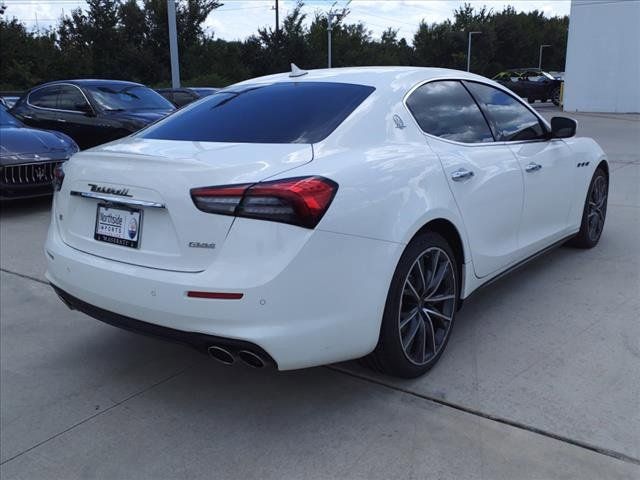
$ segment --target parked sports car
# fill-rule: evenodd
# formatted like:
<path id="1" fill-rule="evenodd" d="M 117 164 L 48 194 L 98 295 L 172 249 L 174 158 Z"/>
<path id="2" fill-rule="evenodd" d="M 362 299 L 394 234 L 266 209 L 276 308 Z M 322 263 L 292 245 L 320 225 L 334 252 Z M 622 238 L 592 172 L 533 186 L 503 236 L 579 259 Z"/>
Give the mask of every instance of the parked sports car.
<path id="1" fill-rule="evenodd" d="M 70 136 L 83 149 L 124 137 L 163 117 L 175 110 L 174 106 L 155 91 L 137 83 L 109 80 L 72 80 L 52 82 L 33 88 L 16 103 L 11 111 L 15 116 L 26 124 L 38 128 L 60 131 Z"/>
<path id="2" fill-rule="evenodd" d="M 531 68 L 529 69 L 513 69 L 502 72 L 493 77 L 493 80 L 505 86 L 520 96 L 527 99 L 532 103 L 536 100 L 543 102 L 550 100 L 557 106 L 560 102 L 560 95 L 562 79 L 556 78 L 547 72 L 537 69 Z"/>
<path id="3" fill-rule="evenodd" d="M 411 67 L 371 67 L 292 72 L 259 78 L 236 84 L 185 108 L 130 137 L 74 156 L 64 167 L 64 177 L 54 199 L 52 222 L 46 243 L 48 280 L 67 305 L 110 324 L 190 343 L 228 365 L 239 360 L 255 367 L 270 365 L 286 370 L 366 357 L 369 366 L 390 374 L 411 378 L 424 373 L 441 358 L 462 302 L 479 288 L 553 246 L 569 241 L 586 249 L 599 243 L 606 214 L 609 168 L 603 151 L 591 138 L 574 138 L 576 121 L 559 116 L 548 122 L 508 89 L 481 76 L 452 70 Z"/>
<path id="4" fill-rule="evenodd" d="M 219 90 L 218 88 L 200 87 L 188 87 L 184 88 L 179 88 L 175 89 L 171 88 L 164 88 L 155 90 L 172 103 L 179 108 L 201 98 L 211 95 Z"/>
<path id="5" fill-rule="evenodd" d="M 27 127 L 9 113 L 4 106 L 0 106 L 0 200 L 32 197 L 52 194 L 51 186 L 57 166 L 69 159 L 71 155 L 78 151 L 78 147 L 72 139 L 59 132 L 39 130 Z"/>

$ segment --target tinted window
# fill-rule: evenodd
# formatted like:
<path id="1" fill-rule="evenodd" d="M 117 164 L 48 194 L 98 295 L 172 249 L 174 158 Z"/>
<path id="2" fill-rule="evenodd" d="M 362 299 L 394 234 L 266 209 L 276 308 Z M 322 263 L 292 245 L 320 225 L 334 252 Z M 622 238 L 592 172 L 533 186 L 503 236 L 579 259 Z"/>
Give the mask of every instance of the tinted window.
<path id="1" fill-rule="evenodd" d="M 513 97 L 493 87 L 473 82 L 465 82 L 472 93 L 485 110 L 489 119 L 494 124 L 498 141 L 513 141 L 545 138 L 545 132 L 539 120 L 532 112 Z"/>
<path id="2" fill-rule="evenodd" d="M 38 89 L 29 94 L 28 101 L 31 105 L 43 108 L 57 108 L 57 99 L 59 87 L 55 86 L 51 86 Z"/>
<path id="3" fill-rule="evenodd" d="M 94 100 L 99 104 L 101 108 L 107 111 L 161 110 L 169 110 L 174 108 L 172 104 L 158 93 L 146 87 L 140 85 L 122 84 L 113 83 L 115 84 L 93 85 L 85 87 L 91 94 Z"/>
<path id="4" fill-rule="evenodd" d="M 439 81 L 425 84 L 416 89 L 407 100 L 407 105 L 423 131 L 436 136 L 451 140 L 468 143 L 489 142 L 494 140 L 491 132 L 481 112 L 471 96 L 461 83 L 457 81 Z"/>
<path id="5" fill-rule="evenodd" d="M 182 110 L 142 132 L 141 137 L 157 139 L 222 142 L 259 143 L 315 143 L 325 138 L 368 96 L 374 91 L 373 87 L 352 84 L 321 82 L 283 82 L 266 85 L 251 85 L 226 89 L 212 95 Z"/>
<path id="6" fill-rule="evenodd" d="M 176 104 L 181 106 L 189 103 L 198 98 L 196 95 L 190 93 L 179 91 L 173 94 L 173 99 Z"/>
<path id="7" fill-rule="evenodd" d="M 87 103 L 84 97 L 78 88 L 71 86 L 60 86 L 57 101 L 57 108 L 65 110 L 82 110 L 83 106 L 86 108 Z"/>

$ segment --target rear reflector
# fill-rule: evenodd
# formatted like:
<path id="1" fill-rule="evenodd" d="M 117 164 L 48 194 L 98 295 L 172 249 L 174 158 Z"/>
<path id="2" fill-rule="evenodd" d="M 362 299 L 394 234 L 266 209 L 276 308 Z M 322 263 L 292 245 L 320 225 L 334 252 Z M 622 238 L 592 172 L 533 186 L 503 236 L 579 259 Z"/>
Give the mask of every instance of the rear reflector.
<path id="1" fill-rule="evenodd" d="M 187 296 L 191 298 L 221 299 L 227 299 L 234 300 L 241 299 L 244 295 L 241 293 L 229 293 L 215 292 L 193 291 L 188 291 Z"/>
<path id="2" fill-rule="evenodd" d="M 327 210 L 337 192 L 338 186 L 335 182 L 323 177 L 314 176 L 310 177 L 299 177 L 258 183 L 197 188 L 191 190 L 191 196 L 197 208 L 208 213 L 227 215 L 286 223 L 308 228 L 314 228 L 319 222 Z"/>

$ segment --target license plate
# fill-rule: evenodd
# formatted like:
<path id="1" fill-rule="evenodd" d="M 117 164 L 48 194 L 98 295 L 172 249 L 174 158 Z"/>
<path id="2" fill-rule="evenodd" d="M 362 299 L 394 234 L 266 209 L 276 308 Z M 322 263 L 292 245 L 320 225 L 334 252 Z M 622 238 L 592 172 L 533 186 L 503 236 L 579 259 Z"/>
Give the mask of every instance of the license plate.
<path id="1" fill-rule="evenodd" d="M 103 204 L 98 204 L 96 218 L 94 239 L 100 241 L 132 248 L 138 248 L 141 231 L 142 215 L 142 210 L 138 209 L 123 207 L 114 207 Z"/>

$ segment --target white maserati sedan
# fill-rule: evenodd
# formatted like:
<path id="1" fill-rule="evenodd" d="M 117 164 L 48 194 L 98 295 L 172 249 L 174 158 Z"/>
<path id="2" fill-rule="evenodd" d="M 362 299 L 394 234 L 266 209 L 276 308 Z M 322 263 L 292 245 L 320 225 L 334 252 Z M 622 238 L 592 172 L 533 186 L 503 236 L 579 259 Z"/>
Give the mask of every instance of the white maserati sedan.
<path id="1" fill-rule="evenodd" d="M 221 90 L 124 139 L 78 153 L 56 171 L 56 190 L 46 248 L 48 280 L 67 306 L 118 327 L 188 343 L 228 364 L 239 361 L 256 367 L 271 366 L 283 371 L 364 357 L 368 366 L 402 378 L 422 375 L 442 356 L 462 301 L 481 286 L 510 271 L 549 248 L 569 241 L 580 248 L 591 248 L 599 242 L 606 216 L 609 170 L 604 151 L 590 138 L 575 138 L 576 122 L 559 116 L 548 122 L 511 91 L 481 76 L 452 70 L 410 67 L 374 67 L 303 71 L 294 67 L 292 72 L 252 79 Z"/>

